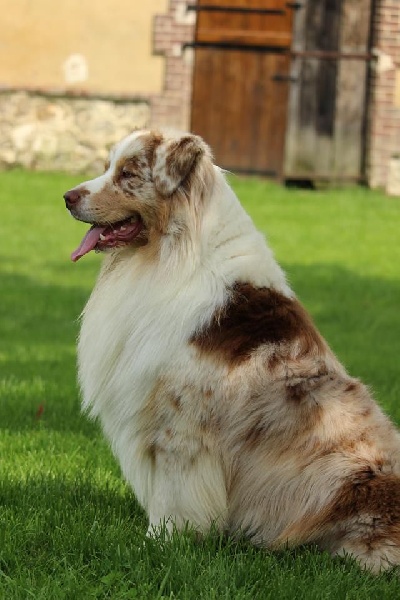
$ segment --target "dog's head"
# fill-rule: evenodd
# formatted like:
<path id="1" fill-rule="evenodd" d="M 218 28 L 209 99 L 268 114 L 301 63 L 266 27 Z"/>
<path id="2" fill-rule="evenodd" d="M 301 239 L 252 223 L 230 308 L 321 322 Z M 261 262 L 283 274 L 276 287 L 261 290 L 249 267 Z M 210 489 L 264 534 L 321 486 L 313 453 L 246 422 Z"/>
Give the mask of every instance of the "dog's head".
<path id="1" fill-rule="evenodd" d="M 213 171 L 209 148 L 200 137 L 189 134 L 170 134 L 139 130 L 128 136 L 114 147 L 106 164 L 104 174 L 81 184 L 65 193 L 64 197 L 67 208 L 75 218 L 93 225 L 71 257 L 74 262 L 94 249 L 101 250 L 129 245 L 136 247 L 146 245 L 155 237 L 166 235 L 178 235 L 188 227 L 187 214 L 195 214 L 202 199 L 202 189 L 208 184 Z"/>

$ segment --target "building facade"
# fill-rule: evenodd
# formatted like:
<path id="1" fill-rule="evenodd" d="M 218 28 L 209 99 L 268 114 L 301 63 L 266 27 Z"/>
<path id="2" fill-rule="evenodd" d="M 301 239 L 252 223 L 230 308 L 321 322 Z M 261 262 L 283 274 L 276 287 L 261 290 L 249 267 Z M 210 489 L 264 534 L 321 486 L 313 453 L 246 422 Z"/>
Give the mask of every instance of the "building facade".
<path id="1" fill-rule="evenodd" d="M 400 0 L 305 0 L 295 3 L 260 0 L 149 0 L 143 4 L 114 0 L 61 3 L 55 12 L 49 0 L 41 0 L 27 5 L 17 2 L 4 7 L 0 33 L 7 59 L 0 64 L 0 169 L 19 165 L 29 168 L 95 172 L 101 167 L 110 146 L 135 127 L 166 125 L 203 134 L 216 150 L 216 157 L 224 166 L 251 173 L 250 164 L 259 165 L 255 171 L 281 179 L 362 179 L 395 195 L 400 195 Z M 249 132 L 246 140 L 239 139 L 244 131 Z M 240 160 L 248 154 L 249 163 Z"/>

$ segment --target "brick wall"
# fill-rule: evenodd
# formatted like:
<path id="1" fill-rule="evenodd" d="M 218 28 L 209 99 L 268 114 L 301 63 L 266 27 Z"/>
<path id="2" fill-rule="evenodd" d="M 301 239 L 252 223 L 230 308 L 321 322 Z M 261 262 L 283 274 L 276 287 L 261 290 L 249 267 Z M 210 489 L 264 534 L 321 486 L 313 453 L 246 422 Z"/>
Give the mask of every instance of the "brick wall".
<path id="1" fill-rule="evenodd" d="M 153 51 L 165 56 L 165 66 L 164 89 L 162 95 L 151 97 L 151 126 L 167 125 L 184 130 L 190 129 L 190 115 L 191 93 L 193 62 L 193 48 L 184 48 L 184 45 L 193 42 L 194 38 L 195 18 L 195 12 L 186 10 L 188 5 L 195 4 L 197 0 L 170 0 L 168 13 L 164 15 L 156 15 L 154 19 L 154 38 Z"/>
<path id="2" fill-rule="evenodd" d="M 399 168 L 400 148 L 400 0 L 377 0 L 375 8 L 373 22 L 373 52 L 376 58 L 371 77 L 371 88 L 369 114 L 369 123 L 368 158 L 367 163 L 369 184 L 373 187 L 382 187 L 393 193 L 400 194 L 400 190 L 392 189 L 393 183 L 399 175 L 395 171 Z"/>

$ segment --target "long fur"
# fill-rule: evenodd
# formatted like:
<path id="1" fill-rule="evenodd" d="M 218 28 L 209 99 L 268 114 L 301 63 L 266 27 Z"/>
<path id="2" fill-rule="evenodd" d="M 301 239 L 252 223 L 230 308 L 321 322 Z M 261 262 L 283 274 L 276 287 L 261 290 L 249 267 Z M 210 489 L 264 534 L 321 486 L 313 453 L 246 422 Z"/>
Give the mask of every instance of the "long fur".
<path id="1" fill-rule="evenodd" d="M 168 527 L 182 527 L 188 522 L 203 533 L 213 524 L 226 532 L 246 534 L 256 545 L 277 548 L 312 542 L 334 554 L 352 554 L 362 565 L 376 572 L 400 563 L 400 495 L 399 434 L 359 381 L 350 377 L 324 341 L 291 290 L 272 253 L 233 193 L 220 169 L 212 164 L 209 148 L 197 136 L 137 131 L 114 148 L 104 175 L 76 187 L 83 197 L 72 213 L 87 222 L 114 222 L 135 213 L 141 216 L 145 227 L 140 242 L 107 252 L 97 284 L 83 313 L 79 345 L 79 377 L 85 410 L 99 420 L 126 477 L 149 517 L 149 532 L 165 521 Z M 120 168 L 128 161 L 136 176 L 126 182 L 119 177 Z"/>

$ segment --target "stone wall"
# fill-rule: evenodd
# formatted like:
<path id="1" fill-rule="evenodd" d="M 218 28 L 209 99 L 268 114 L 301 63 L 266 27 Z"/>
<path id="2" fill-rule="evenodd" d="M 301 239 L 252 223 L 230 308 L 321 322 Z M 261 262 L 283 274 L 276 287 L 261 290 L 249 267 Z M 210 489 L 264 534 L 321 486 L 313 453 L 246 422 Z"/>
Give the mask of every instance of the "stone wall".
<path id="1" fill-rule="evenodd" d="M 147 126 L 150 121 L 150 111 L 149 102 L 144 101 L 130 102 L 114 102 L 110 100 L 54 97 L 24 92 L 8 92 L 0 94 L 0 170 L 18 166 L 41 170 L 55 170 L 86 173 L 97 172 L 102 169 L 110 147 L 137 127 Z"/>

